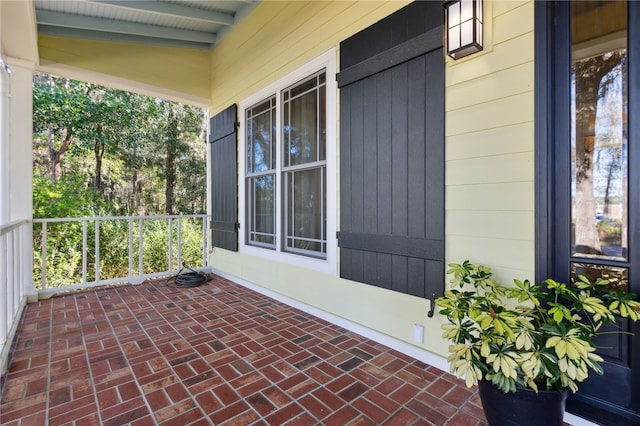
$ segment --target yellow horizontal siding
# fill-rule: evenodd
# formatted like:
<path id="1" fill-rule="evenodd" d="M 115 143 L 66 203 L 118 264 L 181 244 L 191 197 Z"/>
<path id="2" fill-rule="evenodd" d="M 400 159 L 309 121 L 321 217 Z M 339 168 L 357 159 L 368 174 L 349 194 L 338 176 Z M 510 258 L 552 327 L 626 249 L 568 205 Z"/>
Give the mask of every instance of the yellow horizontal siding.
<path id="1" fill-rule="evenodd" d="M 447 186 L 446 191 L 446 202 L 448 211 L 453 210 L 473 211 L 477 210 L 488 211 L 506 211 L 510 210 L 521 211 L 534 211 L 534 186 L 533 182 L 510 182 L 508 183 L 455 185 Z M 455 229 L 449 230 L 449 224 L 447 224 L 448 234 L 456 233 Z M 530 224 L 532 228 L 534 224 Z"/>
<path id="2" fill-rule="evenodd" d="M 532 152 L 520 153 L 482 157 L 450 161 L 447 163 L 446 174 L 446 179 L 447 185 L 496 183 L 509 182 L 524 182 L 533 180 L 533 162 L 534 160 Z"/>
<path id="3" fill-rule="evenodd" d="M 446 153 L 446 159 L 449 161 L 471 158 L 504 154 L 524 152 L 531 152 L 534 142 L 534 130 L 533 121 L 522 123 L 501 127 L 488 129 L 472 133 L 465 133 L 457 135 L 452 135 L 447 138 Z"/>
<path id="4" fill-rule="evenodd" d="M 532 121 L 534 110 L 534 98 L 533 93 L 525 93 L 484 103 L 475 103 L 471 98 L 469 101 L 470 107 L 447 112 L 445 130 L 447 136 L 465 133 L 482 131 L 488 129 L 522 123 L 528 122 Z"/>
<path id="5" fill-rule="evenodd" d="M 473 80 L 486 75 L 490 75 L 502 70 L 533 61 L 534 37 L 532 32 L 529 32 L 503 43 L 496 45 L 490 53 L 484 55 L 480 55 L 475 59 L 457 63 L 448 62 L 447 73 L 447 85 L 454 85 L 464 81 Z"/>
<path id="6" fill-rule="evenodd" d="M 41 59 L 140 83 L 187 94 L 196 97 L 207 98 L 210 86 L 210 52 L 205 50 L 187 49 L 111 42 L 94 40 L 72 39 L 63 37 L 40 35 L 38 45 Z"/>
<path id="7" fill-rule="evenodd" d="M 492 1 L 493 16 L 497 18 L 511 11 L 524 5 L 528 5 L 534 3 L 529 0 L 498 0 L 496 1 Z"/>
<path id="8" fill-rule="evenodd" d="M 451 210 L 447 212 L 446 219 L 451 231 L 449 235 L 464 236 L 480 238 L 501 239 L 507 239 L 531 241 L 534 237 L 534 231 L 530 224 L 533 220 L 533 212 L 529 211 L 497 211 L 493 210 L 489 211 L 469 210 Z"/>
<path id="9" fill-rule="evenodd" d="M 494 46 L 520 36 L 525 33 L 534 31 L 534 20 L 532 19 L 534 12 L 533 8 L 534 6 L 533 2 L 527 2 L 518 7 L 497 15 L 493 22 L 493 33 L 492 37 Z"/>
<path id="10" fill-rule="evenodd" d="M 399 9 L 409 2 L 401 1 L 383 2 L 377 1 L 345 2 L 321 1 L 319 2 L 262 2 L 217 46 L 212 55 L 211 91 L 212 113 L 223 109 L 229 104 L 243 99 L 317 56 L 333 47 L 339 52 L 339 42 Z"/>
<path id="11" fill-rule="evenodd" d="M 534 194 L 534 6 L 533 1 L 498 1 L 485 8 L 489 13 L 485 36 L 489 50 L 460 61 L 447 61 L 446 78 L 446 227 L 445 248 L 447 261 L 459 262 L 468 259 L 497 268 L 496 273 L 509 277 L 516 271 L 520 277 L 533 276 L 535 247 Z"/>
<path id="12" fill-rule="evenodd" d="M 446 106 L 447 112 L 469 106 L 471 100 L 479 104 L 527 92 L 533 92 L 534 70 L 534 66 L 533 62 L 527 62 L 522 64 L 473 79 L 449 86 L 447 90 Z"/>
<path id="13" fill-rule="evenodd" d="M 533 271 L 531 261 L 535 255 L 534 245 L 533 241 L 517 240 L 512 239 L 480 238 L 465 236 L 449 235 L 448 240 L 449 244 L 445 247 L 446 257 L 454 262 L 458 263 L 468 259 L 475 263 L 491 266 L 500 274 L 507 278 L 503 280 L 506 284 L 511 282 L 511 278 L 533 278 Z M 511 271 L 507 273 L 503 270 L 516 270 L 520 272 L 514 276 Z"/>

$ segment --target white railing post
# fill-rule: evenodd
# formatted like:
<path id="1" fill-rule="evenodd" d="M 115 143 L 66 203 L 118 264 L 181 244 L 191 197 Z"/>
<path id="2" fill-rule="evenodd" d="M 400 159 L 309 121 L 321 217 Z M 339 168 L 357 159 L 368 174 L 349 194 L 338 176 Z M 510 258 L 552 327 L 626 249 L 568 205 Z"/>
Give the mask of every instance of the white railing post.
<path id="1" fill-rule="evenodd" d="M 207 222 L 208 222 L 206 217 L 202 217 L 202 239 L 203 243 L 202 245 L 203 261 L 202 265 L 206 267 L 208 258 L 207 253 L 207 246 L 208 248 L 207 239 L 207 234 L 208 236 L 207 227 Z"/>
<path id="2" fill-rule="evenodd" d="M 8 293 L 10 285 L 10 277 L 3 273 L 0 276 L 0 293 L 2 296 L 0 299 L 0 307 L 2 311 L 0 314 L 0 347 L 4 345 L 9 330 L 10 312 L 8 307 L 9 303 L 9 297 Z M 7 271 L 7 264 L 9 260 L 9 249 L 8 244 L 4 235 L 2 235 L 0 242 L 0 271 Z"/>
<path id="3" fill-rule="evenodd" d="M 177 269 L 179 269 L 183 267 L 182 256 L 182 223 L 181 217 L 178 217 L 177 222 L 178 220 L 177 231 L 177 260 L 178 266 L 177 264 Z"/>
<path id="4" fill-rule="evenodd" d="M 168 219 L 168 243 L 167 241 L 168 247 L 168 271 L 172 271 L 172 242 L 173 234 L 172 219 L 170 216 Z"/>
<path id="5" fill-rule="evenodd" d="M 33 251 L 36 249 L 33 245 L 33 223 L 29 222 L 20 228 L 20 253 L 20 281 L 23 285 L 22 290 L 22 294 L 33 297 L 37 294 L 35 283 L 33 280 Z"/>
<path id="6" fill-rule="evenodd" d="M 15 312 L 17 306 L 15 286 L 16 282 L 14 274 L 14 267 L 13 263 L 17 260 L 15 257 L 16 253 L 14 252 L 15 248 L 15 244 L 14 231 L 10 231 L 6 236 L 6 242 L 8 247 L 10 248 L 4 257 L 5 263 L 6 263 L 4 268 L 6 276 L 8 280 L 7 291 L 7 313 L 11 315 Z"/>
<path id="7" fill-rule="evenodd" d="M 206 216 L 202 218 L 202 266 L 207 266 L 208 260 L 209 262 L 209 257 L 207 251 L 209 247 L 209 227 L 207 226 L 209 222 Z"/>
<path id="8" fill-rule="evenodd" d="M 33 253 L 37 248 L 33 246 L 33 223 L 30 221 L 22 226 L 20 231 L 21 245 L 20 252 L 21 260 L 19 264 L 21 265 L 21 282 L 23 283 L 22 294 L 32 298 L 36 296 L 37 294 L 35 283 L 33 279 Z"/>
<path id="9" fill-rule="evenodd" d="M 139 274 L 140 276 L 144 275 L 143 264 L 143 238 L 144 230 L 143 223 L 143 219 L 142 216 L 139 220 L 139 249 L 138 247 L 139 253 Z"/>
<path id="10" fill-rule="evenodd" d="M 42 226 L 42 231 L 41 254 L 41 276 L 42 274 L 41 281 L 41 286 L 43 290 L 47 288 L 47 278 L 46 280 L 47 272 L 47 263 L 46 259 L 47 255 L 47 223 L 43 221 Z"/>
<path id="11" fill-rule="evenodd" d="M 82 283 L 86 285 L 87 279 L 87 251 L 88 239 L 87 220 L 82 220 L 82 234 L 83 232 L 82 239 Z"/>
<path id="12" fill-rule="evenodd" d="M 100 221 L 96 217 L 95 224 L 95 282 L 100 282 L 100 252 L 99 243 L 100 225 Z"/>
<path id="13" fill-rule="evenodd" d="M 129 217 L 128 222 L 128 275 L 129 277 L 133 276 L 133 219 Z"/>

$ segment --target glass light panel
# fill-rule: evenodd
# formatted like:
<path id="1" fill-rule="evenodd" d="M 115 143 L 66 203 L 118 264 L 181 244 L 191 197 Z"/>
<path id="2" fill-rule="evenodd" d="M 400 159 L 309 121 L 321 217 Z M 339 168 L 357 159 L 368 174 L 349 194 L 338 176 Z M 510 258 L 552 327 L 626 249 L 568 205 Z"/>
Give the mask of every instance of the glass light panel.
<path id="1" fill-rule="evenodd" d="M 448 27 L 451 28 L 460 24 L 460 4 L 458 1 L 457 3 L 453 3 L 448 6 L 448 10 L 447 14 L 448 20 Z"/>
<path id="2" fill-rule="evenodd" d="M 324 167 L 310 169 L 291 172 L 286 173 L 287 191 L 287 249 L 322 253 L 326 253 L 326 200 L 325 195 L 326 175 Z"/>
<path id="3" fill-rule="evenodd" d="M 250 201 L 250 208 L 251 212 L 249 238 L 250 243 L 257 243 L 264 245 L 275 247 L 275 187 L 274 182 L 276 176 L 272 174 L 248 179 L 249 184 L 248 187 L 251 192 Z"/>
<path id="4" fill-rule="evenodd" d="M 317 93 L 314 91 L 294 99 L 291 102 L 290 109 L 291 109 L 288 126 L 285 127 L 285 132 L 289 143 L 287 147 L 287 151 L 290 161 L 289 165 L 297 165 L 310 162 L 314 162 L 318 160 L 318 104 Z"/>
<path id="5" fill-rule="evenodd" d="M 588 18 L 585 4 L 572 3 L 572 49 L 571 144 L 571 256 L 617 260 L 626 260 L 628 256 L 628 224 L 630 219 L 628 209 L 628 168 L 627 89 L 628 84 L 627 65 L 627 43 L 625 30 L 627 19 L 625 6 L 623 14 L 601 13 L 601 21 L 598 26 L 593 26 Z M 617 2 L 604 2 L 600 7 L 609 8 Z"/>
<path id="6" fill-rule="evenodd" d="M 609 289 L 613 292 L 620 290 L 624 293 L 628 293 L 628 268 L 622 267 L 616 267 L 605 265 L 598 265 L 586 263 L 577 263 L 573 262 L 571 265 L 571 282 L 575 282 L 579 275 L 583 275 L 593 281 L 599 278 L 609 281 Z"/>
<path id="7" fill-rule="evenodd" d="M 325 160 L 326 140 L 326 95 L 325 74 L 322 73 L 286 90 L 290 96 L 287 100 L 283 98 L 283 164 L 287 167 Z"/>
<path id="8" fill-rule="evenodd" d="M 473 0 L 461 0 L 460 3 L 461 8 L 460 15 L 460 21 L 463 22 L 469 20 L 473 18 L 474 7 Z"/>
<path id="9" fill-rule="evenodd" d="M 275 157 L 276 153 L 275 138 L 275 97 L 248 109 L 246 113 L 247 155 L 246 169 L 249 174 L 267 171 L 275 169 Z"/>
<path id="10" fill-rule="evenodd" d="M 319 161 L 326 161 L 326 90 L 319 90 L 319 99 L 318 106 L 319 112 L 318 135 L 319 139 L 318 156 Z M 322 74 L 323 79 L 324 78 L 325 74 Z"/>
<path id="11" fill-rule="evenodd" d="M 448 47 L 449 51 L 451 51 L 459 48 L 460 46 L 460 26 L 456 26 L 448 30 Z"/>
<path id="12" fill-rule="evenodd" d="M 473 43 L 474 30 L 473 21 L 472 20 L 461 23 L 461 28 L 460 45 L 463 46 L 469 45 Z"/>

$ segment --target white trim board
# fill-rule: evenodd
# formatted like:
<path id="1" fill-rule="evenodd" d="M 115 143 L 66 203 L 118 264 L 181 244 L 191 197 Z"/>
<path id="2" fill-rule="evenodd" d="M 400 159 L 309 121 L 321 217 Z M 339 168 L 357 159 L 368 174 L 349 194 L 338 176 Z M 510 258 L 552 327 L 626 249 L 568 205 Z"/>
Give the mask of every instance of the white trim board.
<path id="1" fill-rule="evenodd" d="M 211 103 L 209 98 L 196 96 L 148 84 L 97 72 L 83 69 L 56 62 L 46 60 L 42 60 L 36 71 L 58 75 L 82 81 L 90 82 L 101 85 L 118 89 L 142 94 L 153 97 L 157 97 L 176 102 L 192 105 L 197 107 L 206 108 Z"/>

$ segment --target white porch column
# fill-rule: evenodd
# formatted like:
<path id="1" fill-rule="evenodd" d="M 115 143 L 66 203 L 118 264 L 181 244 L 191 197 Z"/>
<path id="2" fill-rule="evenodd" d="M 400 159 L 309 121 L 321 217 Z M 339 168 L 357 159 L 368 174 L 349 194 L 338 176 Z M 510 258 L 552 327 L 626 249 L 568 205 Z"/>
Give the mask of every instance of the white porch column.
<path id="1" fill-rule="evenodd" d="M 33 146 L 32 142 L 33 114 L 32 98 L 33 94 L 32 84 L 34 69 L 34 64 L 28 61 L 8 57 L 7 62 L 11 69 L 10 86 L 10 158 L 9 171 L 10 175 L 9 190 L 9 222 L 33 218 L 32 184 L 33 162 L 32 156 Z M 31 299 L 38 296 L 32 278 L 33 265 L 32 246 L 32 226 L 24 228 L 22 255 L 23 260 L 20 273 L 24 287 L 24 294 Z"/>
<path id="2" fill-rule="evenodd" d="M 19 59 L 8 58 L 7 61 L 11 71 L 10 87 L 11 91 L 10 101 L 11 123 L 10 151 L 11 161 L 10 167 L 11 171 L 10 190 L 11 199 L 10 210 L 11 221 L 32 218 L 32 131 L 33 123 L 32 82 L 34 70 L 33 64 Z"/>
<path id="3" fill-rule="evenodd" d="M 0 57 L 0 224 L 5 224 L 10 222 L 10 203 L 9 199 L 10 191 L 10 120 L 11 115 L 10 106 L 10 73 L 9 68 L 4 62 L 3 58 Z"/>

